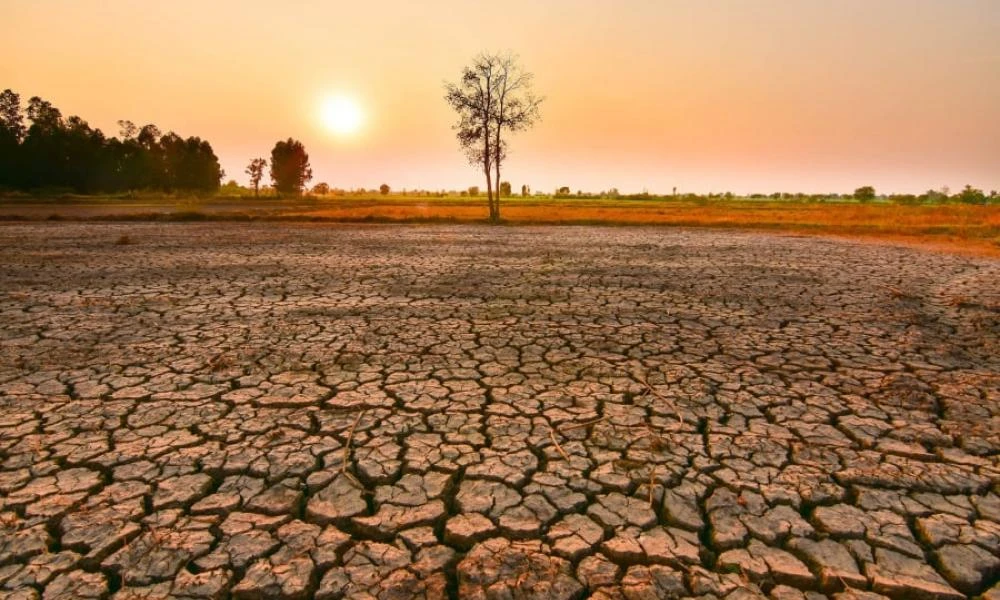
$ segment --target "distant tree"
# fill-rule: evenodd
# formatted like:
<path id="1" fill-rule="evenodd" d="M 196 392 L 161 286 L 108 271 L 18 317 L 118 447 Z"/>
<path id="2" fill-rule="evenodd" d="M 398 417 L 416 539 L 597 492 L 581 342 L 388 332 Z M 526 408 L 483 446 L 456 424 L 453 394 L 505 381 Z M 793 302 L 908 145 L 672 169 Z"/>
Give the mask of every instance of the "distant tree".
<path id="1" fill-rule="evenodd" d="M 165 188 L 163 148 L 160 143 L 162 136 L 160 129 L 155 124 L 147 124 L 140 129 L 135 139 L 137 150 L 135 170 L 137 178 L 132 187 L 139 188 Z"/>
<path id="2" fill-rule="evenodd" d="M 167 190 L 210 192 L 217 191 L 221 180 L 224 174 L 209 143 L 197 137 L 182 138 L 174 132 L 168 132 L 159 139 L 159 159 L 161 163 L 161 186 Z"/>
<path id="3" fill-rule="evenodd" d="M 467 191 L 468 195 L 474 197 L 478 197 L 480 192 L 480 188 L 477 186 L 470 186 Z"/>
<path id="4" fill-rule="evenodd" d="M 245 170 L 245 172 L 250 178 L 250 183 L 254 190 L 255 198 L 259 197 L 259 190 L 264 171 L 268 164 L 266 159 L 262 158 L 254 158 L 248 165 Z"/>
<path id="5" fill-rule="evenodd" d="M 947 200 L 947 196 L 941 193 L 940 191 L 931 189 L 917 197 L 920 203 L 935 204 L 941 203 Z"/>
<path id="6" fill-rule="evenodd" d="M 309 162 L 309 157 L 302 143 L 289 137 L 287 141 L 278 141 L 272 149 L 270 175 L 275 188 L 280 194 L 300 194 L 306 183 L 312 179 L 312 172 Z"/>
<path id="7" fill-rule="evenodd" d="M 510 197 L 512 194 L 512 188 L 510 182 L 505 181 L 500 183 L 499 188 L 499 193 L 500 197 Z"/>
<path id="8" fill-rule="evenodd" d="M 162 149 L 159 142 L 163 135 L 159 128 L 153 124 L 145 124 L 139 131 L 135 139 L 139 146 L 144 150 L 155 155 L 159 154 Z"/>
<path id="9" fill-rule="evenodd" d="M 101 130 L 91 128 L 87 122 L 78 116 L 72 116 L 66 120 L 63 131 L 59 134 L 61 139 L 59 143 L 61 154 L 65 161 L 62 167 L 61 184 L 81 194 L 97 193 L 102 187 L 102 173 L 105 169 L 102 163 L 104 156 L 105 138 Z"/>
<path id="10" fill-rule="evenodd" d="M 161 185 L 168 191 L 185 187 L 180 181 L 185 175 L 184 171 L 187 160 L 187 149 L 185 140 L 171 130 L 160 137 L 158 142 L 161 165 Z"/>
<path id="11" fill-rule="evenodd" d="M 28 118 L 32 121 L 32 125 L 46 131 L 51 132 L 62 128 L 64 124 L 61 112 L 49 102 L 35 96 L 30 99 L 28 104 L 27 111 Z"/>
<path id="12" fill-rule="evenodd" d="M 128 120 L 118 120 L 117 122 L 120 134 L 123 140 L 130 140 L 136 137 L 138 130 L 137 126 L 132 122 Z"/>
<path id="13" fill-rule="evenodd" d="M 24 124 L 19 95 L 11 90 L 6 88 L 0 95 L 0 187 L 16 187 L 19 182 L 20 145 L 25 135 L 26 131 Z"/>
<path id="14" fill-rule="evenodd" d="M 493 183 L 499 184 L 501 164 L 506 157 L 507 144 L 503 133 L 520 131 L 529 128 L 538 118 L 541 99 L 534 96 L 531 91 L 532 75 L 522 70 L 513 55 L 481 54 L 473 60 L 472 65 L 464 69 L 459 83 L 446 85 L 446 101 L 458 113 L 459 121 L 454 127 L 460 144 L 471 164 L 481 167 L 486 177 L 490 221 L 495 223 L 500 220 L 499 195 L 494 194 Z"/>
<path id="15" fill-rule="evenodd" d="M 864 186 L 856 189 L 853 195 L 856 200 L 865 203 L 874 200 L 876 195 L 875 189 L 871 186 Z"/>
<path id="16" fill-rule="evenodd" d="M 25 188 L 54 187 L 67 187 L 67 163 L 65 125 L 61 112 L 50 103 L 36 96 L 29 99 L 26 112 L 31 124 L 28 128 L 19 151 L 22 163 L 21 182 Z"/>
<path id="17" fill-rule="evenodd" d="M 528 197 L 530 194 L 530 188 L 527 184 L 521 186 L 521 193 L 522 197 Z"/>
<path id="18" fill-rule="evenodd" d="M 198 137 L 194 136 L 186 138 L 185 143 L 187 151 L 184 164 L 184 175 L 178 178 L 178 186 L 182 189 L 194 190 L 211 193 L 217 191 L 225 174 L 209 142 Z"/>
<path id="19" fill-rule="evenodd" d="M 381 184 L 379 190 L 381 195 L 388 195 L 390 192 L 390 186 L 387 184 L 382 183 L 384 184 Z"/>
<path id="20" fill-rule="evenodd" d="M 966 185 L 961 192 L 957 194 L 958 201 L 967 204 L 986 204 L 986 196 L 982 190 L 974 188 L 970 185 Z"/>
<path id="21" fill-rule="evenodd" d="M 569 187 L 565 186 L 561 187 L 556 190 L 556 195 L 559 196 L 566 196 L 570 195 L 571 191 Z"/>
<path id="22" fill-rule="evenodd" d="M 20 103 L 20 95 L 9 89 L 5 89 L 0 95 L 0 128 L 5 134 L 13 136 L 17 142 L 21 141 L 26 133 L 26 129 L 23 120 L 23 115 Z"/>
<path id="23" fill-rule="evenodd" d="M 328 184 L 323 182 L 314 185 L 311 191 L 313 195 L 326 195 L 330 193 L 330 188 Z"/>

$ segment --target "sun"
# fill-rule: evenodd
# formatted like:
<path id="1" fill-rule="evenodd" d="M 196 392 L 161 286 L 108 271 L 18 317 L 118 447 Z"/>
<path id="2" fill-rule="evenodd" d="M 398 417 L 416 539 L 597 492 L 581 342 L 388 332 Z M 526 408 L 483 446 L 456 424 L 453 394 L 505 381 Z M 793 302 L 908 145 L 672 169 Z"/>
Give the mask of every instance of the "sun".
<path id="1" fill-rule="evenodd" d="M 349 96 L 339 95 L 326 98 L 321 105 L 321 118 L 324 125 L 329 131 L 337 135 L 350 135 L 359 131 L 363 124 L 364 115 L 357 101 Z"/>

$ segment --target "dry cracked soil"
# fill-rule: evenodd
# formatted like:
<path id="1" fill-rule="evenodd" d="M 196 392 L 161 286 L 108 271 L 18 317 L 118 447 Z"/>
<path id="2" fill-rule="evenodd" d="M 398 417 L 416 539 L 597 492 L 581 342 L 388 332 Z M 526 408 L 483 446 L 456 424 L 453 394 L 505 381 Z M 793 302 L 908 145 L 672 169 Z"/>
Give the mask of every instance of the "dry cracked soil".
<path id="1" fill-rule="evenodd" d="M 39 223 L 0 226 L 0 597 L 23 599 L 586 598 L 616 599 L 701 598 L 839 599 L 1000 597 L 1000 263 L 891 247 L 777 235 L 648 228 L 530 228 L 265 225 Z"/>

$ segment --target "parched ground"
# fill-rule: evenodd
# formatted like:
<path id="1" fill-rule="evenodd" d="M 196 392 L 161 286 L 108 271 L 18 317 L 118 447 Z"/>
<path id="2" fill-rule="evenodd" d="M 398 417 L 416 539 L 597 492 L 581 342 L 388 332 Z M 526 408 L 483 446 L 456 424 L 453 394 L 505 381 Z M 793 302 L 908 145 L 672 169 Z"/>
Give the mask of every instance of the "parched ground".
<path id="1" fill-rule="evenodd" d="M 1000 262 L 802 237 L 646 228 L 405 227 L 209 224 L 38 224 L 0 225 L 0 596 L 11 598 L 628 598 L 964 598 L 1000 598 Z"/>

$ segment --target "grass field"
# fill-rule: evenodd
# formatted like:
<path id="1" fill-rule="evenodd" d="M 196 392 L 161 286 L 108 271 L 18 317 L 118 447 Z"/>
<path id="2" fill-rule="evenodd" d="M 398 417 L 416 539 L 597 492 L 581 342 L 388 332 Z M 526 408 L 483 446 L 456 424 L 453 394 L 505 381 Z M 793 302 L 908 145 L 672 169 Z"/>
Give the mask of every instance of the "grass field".
<path id="1" fill-rule="evenodd" d="M 874 204 L 738 200 L 722 201 L 627 200 L 555 198 L 509 198 L 502 201 L 502 217 L 507 224 L 584 224 L 672 226 L 747 229 L 847 237 L 918 245 L 948 251 L 1000 257 L 1000 205 L 985 206 L 954 204 L 918 206 L 878 203 Z M 486 221 L 485 199 L 461 197 L 434 198 L 391 195 L 285 199 L 199 198 L 80 198 L 0 200 L 0 220 L 70 219 L 75 220 L 290 220 L 350 222 L 467 222 Z"/>

